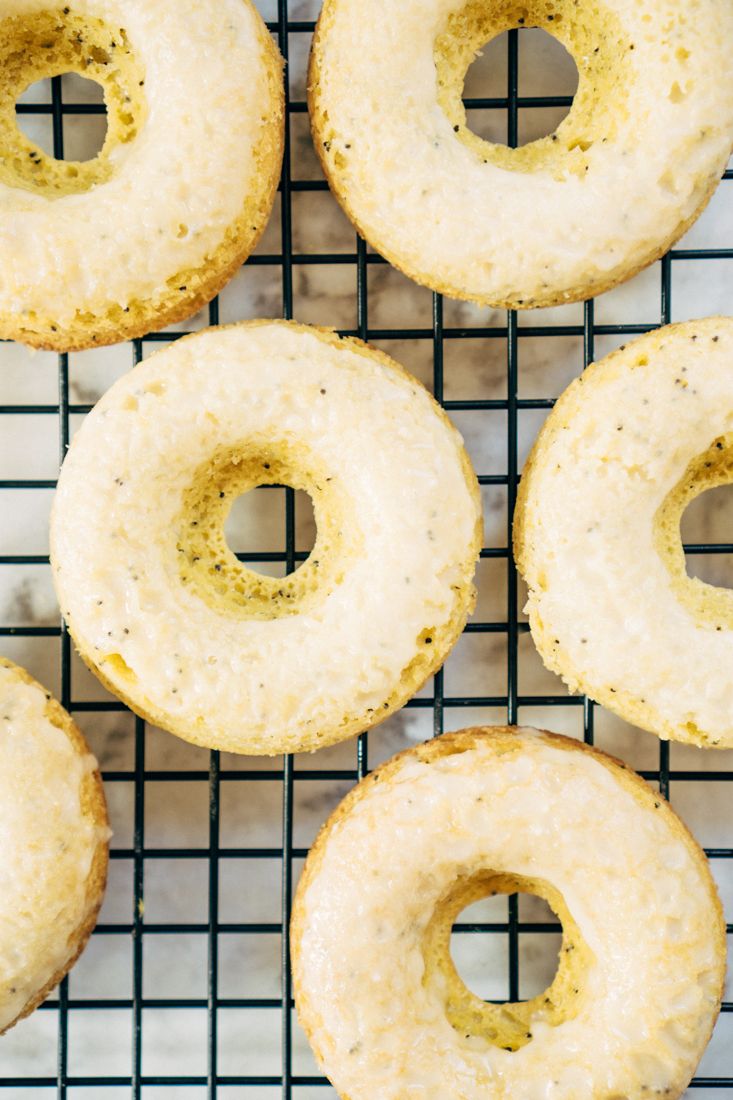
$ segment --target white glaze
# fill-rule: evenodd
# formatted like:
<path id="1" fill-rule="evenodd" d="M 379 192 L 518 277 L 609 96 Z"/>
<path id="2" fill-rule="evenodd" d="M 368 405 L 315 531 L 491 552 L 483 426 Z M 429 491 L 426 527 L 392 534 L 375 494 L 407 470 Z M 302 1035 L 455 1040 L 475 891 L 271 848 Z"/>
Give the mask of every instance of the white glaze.
<path id="1" fill-rule="evenodd" d="M 52 552 L 57 590 L 77 644 L 95 662 L 116 651 L 140 681 L 133 698 L 162 710 L 174 728 L 227 731 L 233 737 L 275 744 L 301 730 L 334 729 L 349 715 L 363 715 L 366 726 L 400 683 L 402 671 L 416 654 L 421 630 L 438 629 L 456 615 L 456 584 L 464 588 L 474 553 L 478 503 L 467 477 L 460 436 L 447 424 L 424 387 L 389 365 L 353 350 L 348 343 L 329 344 L 310 331 L 275 322 L 210 330 L 175 344 L 120 379 L 97 405 L 74 440 L 61 472 L 52 521 Z M 342 582 L 308 609 L 269 620 L 236 618 L 213 609 L 181 581 L 175 538 L 184 492 L 200 468 L 219 448 L 243 448 L 255 437 L 305 448 L 344 490 L 361 533 L 359 553 L 350 560 Z M 116 680 L 113 668 L 102 663 L 102 673 L 129 695 L 129 682 Z"/>
<path id="2" fill-rule="evenodd" d="M 619 132 L 583 154 L 589 169 L 573 173 L 570 154 L 560 172 L 555 165 L 515 171 L 484 162 L 458 138 L 438 102 L 433 46 L 449 15 L 464 8 L 464 0 L 328 0 L 319 71 L 319 109 L 328 114 L 329 163 L 354 218 L 368 240 L 426 283 L 451 288 L 458 295 L 496 302 L 547 294 L 547 286 L 570 297 L 572 290 L 651 260 L 654 249 L 665 242 L 698 208 L 712 180 L 721 176 L 733 142 L 733 97 L 727 77 L 733 38 L 733 11 L 727 0 L 603 0 L 601 7 L 616 17 L 632 45 L 628 116 L 619 118 Z M 587 1 L 587 19 L 592 26 L 597 4 Z M 684 90 L 679 102 L 674 87 Z"/>
<path id="3" fill-rule="evenodd" d="M 641 804 L 593 755 L 557 748 L 532 730 L 524 730 L 521 755 L 492 752 L 490 737 L 477 747 L 426 764 L 409 755 L 390 779 L 374 785 L 330 830 L 312 878 L 296 903 L 301 938 L 295 958 L 296 990 L 311 1003 L 312 1040 L 337 1091 L 351 1100 L 474 1100 L 619 1100 L 643 1100 L 690 1079 L 717 1011 L 722 963 L 715 953 L 713 930 L 717 921 L 709 875 L 667 816 Z M 555 1027 L 534 1020 L 531 1040 L 517 1052 L 504 1051 L 479 1036 L 467 1037 L 449 1025 L 439 987 L 423 985 L 422 935 L 436 905 L 459 878 L 485 869 L 544 879 L 559 889 L 595 958 L 586 975 L 579 1014 Z"/>
<path id="4" fill-rule="evenodd" d="M 199 268 L 221 245 L 226 229 L 241 215 L 256 167 L 252 152 L 267 94 L 266 70 L 257 31 L 257 14 L 239 0 L 76 0 L 74 10 L 123 28 L 144 69 L 148 117 L 136 140 L 113 149 L 114 176 L 90 191 L 52 199 L 0 183 L 0 312 L 23 314 L 34 311 L 63 323 L 72 320 L 77 309 L 90 309 L 114 302 L 125 308 L 131 301 L 169 292 L 165 281 L 188 268 Z M 2 17 L 48 10 L 48 0 L 11 0 L 3 5 Z M 182 238 L 178 227 L 188 226 L 188 235 Z"/>
<path id="5" fill-rule="evenodd" d="M 554 434 L 540 462 L 533 463 L 523 517 L 530 566 L 528 612 L 531 622 L 558 643 L 565 677 L 573 690 L 582 682 L 592 695 L 600 686 L 642 700 L 658 717 L 658 734 L 672 737 L 690 721 L 714 744 L 733 744 L 733 629 L 718 620 L 698 618 L 678 597 L 671 574 L 654 543 L 654 515 L 694 458 L 706 451 L 718 436 L 733 432 L 733 322 L 725 318 L 712 318 L 660 332 L 664 351 L 641 339 L 629 345 L 623 356 L 598 365 L 583 384 L 571 418 L 558 410 L 566 427 Z M 637 359 L 649 360 L 636 368 Z"/>
<path id="6" fill-rule="evenodd" d="M 70 945 L 88 913 L 87 880 L 96 846 L 109 835 L 106 827 L 103 835 L 90 816 L 81 813 L 81 781 L 97 766 L 93 755 L 80 756 L 65 733 L 45 717 L 46 695 L 38 685 L 23 682 L 14 670 L 0 664 L 0 1030 L 6 1027 L 69 960 Z"/>

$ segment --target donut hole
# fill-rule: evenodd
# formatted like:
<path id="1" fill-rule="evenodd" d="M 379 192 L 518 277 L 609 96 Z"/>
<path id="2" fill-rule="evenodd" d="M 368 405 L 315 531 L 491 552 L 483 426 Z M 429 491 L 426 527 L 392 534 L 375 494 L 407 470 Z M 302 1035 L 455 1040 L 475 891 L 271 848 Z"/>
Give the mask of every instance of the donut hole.
<path id="1" fill-rule="evenodd" d="M 322 470 L 304 448 L 286 443 L 252 441 L 237 448 L 225 448 L 204 464 L 186 491 L 176 529 L 174 548 L 183 586 L 190 589 L 212 609 L 234 618 L 271 619 L 300 613 L 322 599 L 343 580 L 346 568 L 360 542 L 359 528 L 338 477 Z M 291 524 L 294 535 L 295 561 L 283 550 Z M 286 487 L 295 490 L 290 508 Z"/>
<path id="2" fill-rule="evenodd" d="M 247 560 L 248 568 L 260 574 L 275 577 L 283 577 L 292 574 L 308 560 L 315 544 L 317 533 L 314 504 L 310 495 L 302 490 L 293 490 L 292 505 L 288 503 L 286 486 L 262 485 L 256 489 L 245 492 L 233 500 L 224 525 L 226 541 L 231 551 L 241 560 Z M 281 555 L 287 544 L 287 533 L 291 522 L 293 526 L 295 562 L 284 561 L 262 560 L 258 555 L 270 553 Z"/>
<path id="3" fill-rule="evenodd" d="M 112 151 L 135 140 L 146 118 L 145 75 L 123 28 L 65 7 L 13 16 L 0 20 L 0 64 L 4 77 L 0 97 L 0 183 L 41 194 L 50 199 L 85 191 L 110 179 L 116 171 Z M 61 96 L 88 109 L 103 102 L 104 112 L 91 112 L 94 124 L 82 128 L 87 135 L 64 141 L 63 108 L 60 127 L 54 127 L 55 111 L 50 111 L 48 80 L 62 77 Z"/>
<path id="4" fill-rule="evenodd" d="M 463 7 L 451 12 L 435 37 L 434 50 L 438 101 L 456 136 L 482 163 L 522 172 L 549 168 L 557 177 L 585 174 L 594 144 L 612 140 L 620 101 L 628 94 L 633 43 L 627 41 L 617 16 L 600 0 L 579 7 L 575 0 L 469 0 Z M 478 114 L 481 105 L 470 101 L 508 97 L 507 31 L 520 30 L 517 76 L 520 96 L 551 100 L 547 106 L 527 105 L 518 108 L 517 132 L 507 131 L 507 112 L 502 105 L 496 113 Z M 559 97 L 571 101 L 563 103 L 552 102 Z"/>
<path id="5" fill-rule="evenodd" d="M 729 498 L 733 487 L 733 433 L 715 438 L 706 450 L 691 461 L 677 485 L 669 492 L 657 511 L 654 521 L 654 544 L 669 573 L 676 597 L 700 623 L 715 631 L 733 630 L 733 555 L 698 553 L 686 560 L 683 542 L 705 544 L 730 541 L 726 529 L 724 497 Z M 680 372 L 680 386 L 685 384 L 683 372 Z"/>
<path id="6" fill-rule="evenodd" d="M 680 527 L 683 544 L 697 544 L 702 546 L 713 544 L 733 545 L 733 484 L 724 484 L 705 490 L 688 504 L 682 515 Z M 687 576 L 718 588 L 733 589 L 733 553 L 727 552 L 703 553 L 685 553 Z"/>
<path id="7" fill-rule="evenodd" d="M 104 102 L 104 89 L 100 83 L 74 73 L 66 73 L 61 76 L 64 103 L 71 103 L 87 108 L 100 107 L 100 113 L 91 113 L 82 127 L 64 127 L 63 146 L 57 159 L 84 163 L 95 159 L 100 153 L 106 141 L 108 127 Z M 50 158 L 55 158 L 53 124 L 51 112 L 27 112 L 28 108 L 48 108 L 51 94 L 49 80 L 34 82 L 16 101 L 17 125 L 21 132 Z"/>
<path id="8" fill-rule="evenodd" d="M 486 926 L 505 922 L 507 917 L 506 896 L 495 895 L 466 907 L 457 917 L 451 933 L 450 952 L 457 973 L 469 991 L 487 1002 L 502 1003 L 507 993 L 508 983 L 509 933 L 486 930 Z M 546 992 L 557 976 L 562 938 L 562 933 L 556 916 L 545 899 L 532 894 L 521 893 L 517 895 L 520 921 L 538 925 L 539 931 L 522 931 L 518 937 L 519 1003 L 529 1001 Z M 549 926 L 557 926 L 555 931 L 548 930 Z"/>
<path id="9" fill-rule="evenodd" d="M 586 975 L 593 957 L 560 893 L 543 880 L 484 870 L 458 881 L 437 906 L 423 938 L 424 982 L 444 1001 L 446 1017 L 456 1031 L 468 1040 L 478 1038 L 509 1051 L 517 1051 L 532 1041 L 534 1025 L 540 1022 L 554 1027 L 576 1016 L 582 1003 Z M 518 1001 L 504 999 L 508 985 L 507 964 L 510 953 L 510 933 L 505 895 L 526 895 L 519 898 L 520 921 L 531 921 L 537 931 L 517 930 L 520 981 Z"/>
<path id="10" fill-rule="evenodd" d="M 523 29 L 519 39 L 518 93 L 520 97 L 546 99 L 550 102 L 518 108 L 517 147 L 553 134 L 569 114 L 572 103 L 557 104 L 551 101 L 561 99 L 572 100 L 577 91 L 579 76 L 576 63 L 566 47 L 553 35 L 540 28 Z M 471 132 L 486 141 L 508 146 L 507 113 L 503 107 L 493 108 L 480 101 L 504 98 L 507 94 L 509 43 L 509 31 L 504 31 L 481 48 L 465 74 L 462 98 L 466 109 L 466 124 Z"/>

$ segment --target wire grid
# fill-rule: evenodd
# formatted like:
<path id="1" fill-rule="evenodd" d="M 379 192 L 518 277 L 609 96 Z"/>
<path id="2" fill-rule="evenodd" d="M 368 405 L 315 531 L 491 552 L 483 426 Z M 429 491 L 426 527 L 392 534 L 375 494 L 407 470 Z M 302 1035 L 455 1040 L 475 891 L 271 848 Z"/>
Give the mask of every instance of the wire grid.
<path id="1" fill-rule="evenodd" d="M 133 790 L 132 845 L 112 850 L 112 860 L 131 863 L 133 876 L 132 907 L 127 922 L 101 920 L 94 937 L 126 936 L 132 940 L 132 992 L 129 998 L 72 998 L 68 978 L 39 1012 L 58 1015 L 56 1074 L 34 1075 L 35 1056 L 29 1057 L 27 1076 L 6 1076 L 0 1045 L 0 1088 L 18 1096 L 128 1096 L 275 1097 L 323 1096 L 328 1084 L 319 1074 L 297 1074 L 293 1068 L 294 1030 L 288 932 L 295 863 L 305 857 L 306 848 L 294 845 L 294 802 L 298 785 L 319 782 L 351 784 L 369 771 L 369 736 L 358 737 L 353 764 L 346 768 L 317 768 L 288 757 L 279 768 L 223 765 L 219 752 L 210 752 L 208 770 L 155 770 L 146 768 L 146 723 L 134 718 L 134 768 L 104 771 L 108 791 L 120 783 Z M 510 724 L 543 708 L 580 708 L 584 741 L 593 744 L 596 709 L 589 699 L 565 695 L 558 680 L 556 694 L 519 694 L 519 645 L 528 625 L 519 618 L 517 575 L 510 551 L 511 521 L 518 481 L 518 417 L 521 411 L 551 409 L 552 397 L 520 398 L 518 386 L 518 356 L 521 337 L 582 337 L 584 365 L 592 360 L 597 335 L 621 339 L 671 321 L 672 268 L 676 260 L 733 259 L 733 248 L 675 249 L 662 260 L 659 314 L 643 324 L 595 324 L 593 300 L 584 304 L 582 325 L 539 325 L 523 331 L 513 311 L 500 326 L 450 327 L 444 323 L 444 299 L 433 294 L 431 327 L 374 329 L 369 323 L 368 268 L 385 262 L 357 238 L 353 253 L 293 251 L 292 194 L 328 190 L 323 179 L 302 181 L 291 178 L 291 143 L 289 126 L 280 191 L 281 252 L 255 254 L 248 265 L 273 267 L 281 272 L 283 316 L 293 317 L 295 265 L 349 265 L 355 276 L 357 326 L 349 332 L 364 339 L 418 341 L 432 345 L 432 382 L 435 396 L 451 414 L 467 411 L 493 411 L 506 414 L 507 471 L 499 474 L 478 473 L 482 486 L 500 486 L 508 495 L 505 545 L 484 547 L 481 557 L 506 563 L 507 587 L 505 620 L 469 622 L 465 632 L 504 635 L 507 647 L 506 686 L 499 694 L 445 694 L 443 671 L 434 676 L 432 688 L 407 704 L 407 710 L 430 711 L 434 736 L 442 733 L 448 713 L 498 707 Z M 145 843 L 146 784 L 195 781 L 208 783 L 208 847 L 153 847 Z M 180 1010 L 204 1009 L 207 1020 L 205 1073 L 144 1073 L 144 1012 L 151 1009 Z M 147 939 L 177 933 L 207 938 L 206 996 L 152 998 L 143 994 L 143 950 Z M 218 1034 L 222 1010 L 265 1009 L 280 1014 L 281 1054 L 279 1073 L 223 1073 L 220 1066 Z M 274 847 L 230 847 L 221 843 L 222 789 L 239 781 L 277 781 L 281 788 L 281 843 Z M 144 908 L 146 870 L 153 860 L 204 860 L 207 869 L 208 919 L 184 924 L 146 920 Z M 251 937 L 281 935 L 281 980 L 279 997 L 222 997 L 219 991 L 221 937 L 232 933 Z M 221 863 L 243 859 L 279 861 L 281 914 L 278 922 L 221 922 L 219 915 Z M 79 1010 L 124 1010 L 132 1021 L 129 1072 L 85 1074 L 74 1071 L 69 1022 Z M 507 397 L 444 400 L 444 354 L 448 342 L 468 339 L 502 343 L 506 350 Z M 506 996 L 512 1001 L 520 997 L 520 939 L 528 933 L 558 933 L 555 921 L 523 922 L 517 897 L 508 899 L 505 920 L 459 923 L 455 932 L 505 936 L 508 951 Z M 521 97 L 518 90 L 520 33 L 509 34 L 506 95 L 467 100 L 469 109 L 506 112 L 507 144 L 517 146 L 519 111 L 526 107 L 568 107 L 571 97 Z M 0 626 L 0 637 L 57 638 L 60 646 L 62 703 L 88 727 L 95 714 L 126 709 L 118 702 L 75 699 L 72 693 L 72 650 L 63 622 L 57 626 Z M 90 405 L 70 403 L 69 356 L 58 355 L 58 404 L 1 405 L 0 417 L 58 415 L 60 460 L 68 447 L 71 418 L 89 412 Z M 672 770 L 669 744 L 659 743 L 657 766 L 641 772 L 668 797 L 671 783 L 733 781 L 733 774 L 706 760 L 704 769 Z M 102 105 L 64 103 L 61 77 L 54 77 L 50 104 L 20 104 L 19 112 L 52 116 L 54 156 L 64 157 L 64 120 L 68 115 L 103 113 Z M 246 554 L 248 562 L 283 563 L 289 573 L 308 553 L 296 549 L 295 493 L 286 488 L 284 549 Z M 268 24 L 286 60 L 291 40 L 312 34 L 313 21 L 288 19 L 288 0 L 277 0 L 277 18 Z M 733 1098 L 733 1049 L 729 1049 L 725 1076 L 696 1076 L 694 1090 L 719 1090 Z M 0 490 L 53 489 L 54 479 L 21 478 L 0 480 Z M 131 342 L 130 366 L 142 360 L 145 347 L 170 340 L 170 333 L 159 333 Z M 733 553 L 733 543 L 687 544 L 686 552 L 700 555 Z M 47 555 L 4 554 L 0 565 L 48 565 Z M 707 848 L 714 866 L 733 857 L 732 847 Z M 288 98 L 288 119 L 307 110 L 304 101 Z M 220 319 L 216 300 L 207 311 L 210 324 Z M 246 1029 L 240 1043 L 248 1045 Z M 733 1011 L 729 1001 L 722 1012 Z"/>

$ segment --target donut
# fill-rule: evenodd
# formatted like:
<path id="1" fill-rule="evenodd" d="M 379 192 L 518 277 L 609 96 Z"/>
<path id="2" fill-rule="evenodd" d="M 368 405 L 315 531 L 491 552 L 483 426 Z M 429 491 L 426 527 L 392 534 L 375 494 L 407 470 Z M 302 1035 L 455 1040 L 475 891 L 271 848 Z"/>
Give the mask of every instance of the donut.
<path id="1" fill-rule="evenodd" d="M 242 753 L 268 754 L 317 749 L 372 726 L 403 704 L 442 663 L 474 605 L 473 573 L 482 542 L 478 483 L 456 429 L 420 383 L 382 353 L 332 332 L 286 322 L 262 321 L 212 329 L 180 340 L 116 382 L 84 422 L 64 462 L 53 507 L 51 536 L 54 579 L 61 607 L 81 656 L 101 680 L 140 715 L 194 743 Z M 288 485 L 311 494 L 319 533 L 309 559 L 287 578 L 266 577 L 242 565 L 224 541 L 224 522 L 235 497 L 263 483 Z"/>
<path id="2" fill-rule="evenodd" d="M 0 657 L 0 833 L 3 838 L 0 873 L 0 1034 L 31 1013 L 63 978 L 82 951 L 93 928 L 103 897 L 107 871 L 109 830 L 104 795 L 96 761 L 70 715 L 25 670 Z"/>
<path id="3" fill-rule="evenodd" d="M 47 6 L 32 0 L 7 0 L 0 16 L 0 337 L 64 352 L 134 338 L 188 317 L 216 295 L 252 251 L 266 223 L 275 194 L 283 149 L 284 94 L 281 59 L 261 18 L 248 0 L 76 0 Z M 86 162 L 55 160 L 21 132 L 16 123 L 15 100 L 35 80 L 68 72 L 78 73 L 102 85 L 108 114 L 107 136 L 99 155 Z"/>
<path id="4" fill-rule="evenodd" d="M 733 747 L 733 682 L 726 672 L 733 660 L 733 593 L 687 575 L 679 519 L 690 501 L 707 489 L 733 481 L 733 400 L 729 383 L 733 366 L 733 319 L 714 317 L 661 328 L 636 340 L 593 365 L 564 392 L 547 419 L 526 464 L 519 489 L 514 522 L 514 548 L 517 565 L 529 588 L 526 609 L 535 643 L 547 667 L 561 675 L 572 691 L 581 691 L 635 725 L 667 739 L 720 748 Z"/>
<path id="5" fill-rule="evenodd" d="M 296 1009 L 319 1063 L 343 1100 L 400 1100 L 414 1096 L 424 1100 L 639 1100 L 681 1097 L 708 1041 L 719 1010 L 725 970 L 725 929 L 720 902 L 703 852 L 665 801 L 622 763 L 569 738 L 529 729 L 503 727 L 463 730 L 398 754 L 354 788 L 327 822 L 308 856 L 295 899 L 290 933 Z M 464 986 L 448 953 L 452 925 L 463 908 L 485 896 L 521 892 L 545 898 L 563 925 L 557 975 L 547 990 L 527 1001 L 488 1004 Z"/>
<path id="6" fill-rule="evenodd" d="M 315 145 L 332 190 L 360 234 L 393 265 L 418 282 L 451 296 L 501 308 L 544 307 L 588 298 L 606 291 L 660 257 L 692 224 L 710 199 L 726 166 L 733 142 L 733 96 L 728 78 L 733 41 L 733 9 L 727 0 L 697 0 L 692 13 L 688 0 L 403 0 L 325 0 L 314 38 L 309 77 L 309 103 Z M 484 140 L 470 130 L 462 98 L 465 72 L 485 43 L 506 30 L 518 26 L 540 27 L 561 41 L 576 61 L 580 81 L 570 112 L 554 133 L 516 149 Z"/>

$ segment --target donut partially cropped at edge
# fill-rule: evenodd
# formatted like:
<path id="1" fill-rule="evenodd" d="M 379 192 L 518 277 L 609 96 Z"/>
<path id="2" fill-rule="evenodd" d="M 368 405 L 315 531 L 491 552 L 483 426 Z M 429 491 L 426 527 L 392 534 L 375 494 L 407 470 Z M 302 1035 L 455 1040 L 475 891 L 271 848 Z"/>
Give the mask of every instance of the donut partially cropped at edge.
<path id="1" fill-rule="evenodd" d="M 296 1011 L 318 1062 L 343 1100 L 400 1100 L 413 1095 L 429 1100 L 458 1096 L 465 1100 L 645 1100 L 649 1096 L 681 1097 L 710 1038 L 719 1011 L 725 973 L 725 921 L 705 854 L 665 800 L 623 763 L 573 739 L 522 727 L 485 727 L 446 734 L 394 756 L 355 786 L 327 820 L 308 856 L 295 897 L 290 929 Z M 556 978 L 545 990 L 530 999 L 488 1003 L 465 985 L 450 954 L 451 928 L 466 907 L 489 896 L 520 891 L 544 898 L 563 926 Z"/>
<path id="2" fill-rule="evenodd" d="M 104 793 L 96 761 L 75 722 L 53 697 L 23 669 L 0 656 L 0 829 L 3 839 L 0 862 L 0 1034 L 31 1013 L 43 1001 L 74 964 L 92 932 L 103 897 L 107 875 L 109 831 Z"/>
<path id="3" fill-rule="evenodd" d="M 663 327 L 638 338 L 591 366 L 563 392 L 544 424 L 523 469 L 514 518 L 514 555 L 528 587 L 527 611 L 533 639 L 546 666 L 560 675 L 572 691 L 581 691 L 626 720 L 665 739 L 716 748 L 733 747 L 733 592 L 688 575 L 680 528 L 681 515 L 691 500 L 706 490 L 733 481 L 733 318 L 712 317 Z"/>
<path id="4" fill-rule="evenodd" d="M 277 189 L 284 143 L 284 93 L 282 60 L 262 19 L 250 0 L 76 0 L 45 11 L 33 0 L 9 0 L 0 12 L 0 327 L 0 337 L 51 350 L 72 351 L 139 337 L 191 316 L 219 292 L 253 250 L 267 222 Z M 35 80 L 74 71 L 104 86 L 108 131 L 99 155 L 85 162 L 55 159 L 24 134 L 16 123 L 15 100 Z"/>
<path id="5" fill-rule="evenodd" d="M 333 193 L 361 235 L 394 266 L 414 280 L 446 295 L 500 308 L 539 308 L 590 298 L 614 287 L 663 255 L 699 216 L 719 183 L 733 146 L 733 91 L 728 73 L 733 47 L 733 6 L 722 0 L 652 0 L 473 0 L 468 5 L 451 0 L 325 0 L 314 36 L 309 77 L 309 105 L 315 146 Z M 561 40 L 578 64 L 579 83 L 571 111 L 552 134 L 516 149 L 483 140 L 471 131 L 462 99 L 464 73 L 485 43 L 508 28 L 539 27 Z"/>

